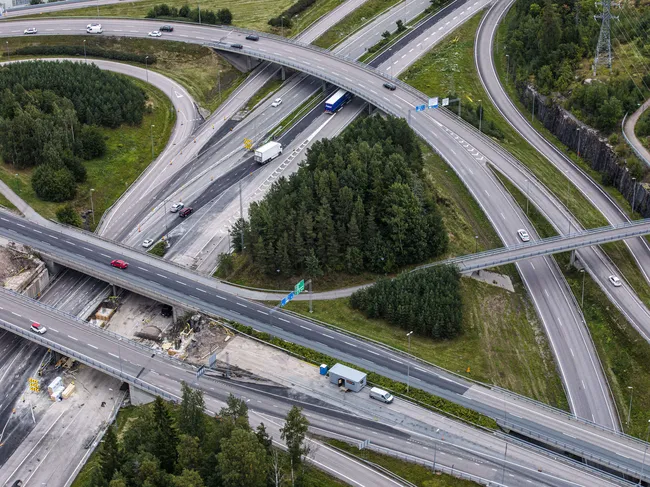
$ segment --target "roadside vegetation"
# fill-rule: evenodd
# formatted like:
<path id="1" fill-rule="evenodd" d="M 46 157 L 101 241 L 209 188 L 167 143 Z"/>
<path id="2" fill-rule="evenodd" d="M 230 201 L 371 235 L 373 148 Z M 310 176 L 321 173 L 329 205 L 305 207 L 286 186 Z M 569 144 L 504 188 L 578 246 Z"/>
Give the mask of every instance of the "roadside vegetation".
<path id="1" fill-rule="evenodd" d="M 204 414 L 204 399 L 201 391 L 193 390 L 183 383 L 181 404 L 169 404 L 158 398 L 150 405 L 125 408 L 118 414 L 116 425 L 109 427 L 98 450 L 93 454 L 73 483 L 73 487 L 215 487 L 267 487 L 276 479 L 287 479 L 278 485 L 287 485 L 288 479 L 293 478 L 297 485 L 308 487 L 336 487 L 344 484 L 307 465 L 305 461 L 310 452 L 306 438 L 308 422 L 299 408 L 293 407 L 286 416 L 281 439 L 288 447 L 286 453 L 272 446 L 272 440 L 262 423 L 254 430 L 249 425 L 248 408 L 244 400 L 230 395 L 225 406 L 213 418 Z"/>
<path id="2" fill-rule="evenodd" d="M 339 22 L 329 29 L 313 42 L 314 45 L 327 49 L 331 49 L 338 43 L 361 28 L 375 17 L 391 7 L 403 1 L 404 0 L 368 0 L 363 4 L 345 17 Z"/>
<path id="3" fill-rule="evenodd" d="M 335 447 L 345 451 L 372 464 L 378 465 L 389 470 L 404 479 L 419 487 L 471 487 L 479 485 L 473 482 L 456 478 L 446 474 L 440 474 L 440 472 L 435 472 L 424 466 L 414 464 L 386 455 L 380 454 L 368 449 L 361 450 L 349 444 L 339 440 L 335 440 L 325 439 L 324 441 Z"/>
<path id="4" fill-rule="evenodd" d="M 650 402 L 650 345 L 629 323 L 590 276 L 570 265 L 570 253 L 554 255 L 577 301 L 582 304 L 582 292 L 584 284 L 584 302 L 582 308 L 585 319 L 616 403 L 623 432 L 645 439 L 648 429 Z M 552 229 L 540 213 L 530 213 L 531 222 L 542 236 L 551 236 Z M 508 189 L 521 207 L 525 208 L 526 197 L 510 184 Z M 632 398 L 630 421 L 626 420 Z"/>
<path id="5" fill-rule="evenodd" d="M 86 53 L 89 59 L 93 57 L 123 61 L 156 71 L 172 79 L 185 87 L 200 106 L 210 112 L 215 110 L 246 77 L 226 61 L 209 48 L 181 42 L 170 41 L 160 42 L 150 39 L 120 38 L 96 36 L 88 36 L 85 43 Z M 49 37 L 27 36 L 8 39 L 7 47 L 10 59 L 24 58 L 32 56 L 68 56 L 83 59 L 84 53 L 84 39 L 78 36 L 53 36 Z M 7 60 L 7 49 L 0 52 L 0 59 Z"/>
<path id="6" fill-rule="evenodd" d="M 205 0 L 200 6 L 202 12 L 209 10 L 216 13 L 220 10 L 227 9 L 231 12 L 233 26 L 265 32 L 275 32 L 275 28 L 268 23 L 271 18 L 276 17 L 288 9 L 294 4 L 296 0 L 249 0 L 245 2 L 234 2 L 230 0 Z M 106 5 L 93 6 L 76 9 L 45 13 L 37 17 L 66 17 L 70 16 L 85 17 L 123 17 L 144 19 L 156 6 L 161 4 L 161 0 L 142 0 L 137 2 L 129 2 Z M 284 29 L 284 36 L 294 35 L 340 3 L 340 0 L 318 0 L 296 18 L 292 19 L 292 29 Z M 174 8 L 178 12 L 188 4 L 187 0 L 168 0 L 164 2 L 170 10 Z M 191 11 L 197 5 L 189 4 Z M 198 22 L 198 7 L 197 9 L 196 19 Z M 159 19 L 163 24 L 165 19 Z M 152 26 L 152 30 L 156 27 Z"/>
<path id="7" fill-rule="evenodd" d="M 79 215 L 85 215 L 87 228 L 93 229 L 106 209 L 111 205 L 151 162 L 151 134 L 153 133 L 154 150 L 156 154 L 160 153 L 167 143 L 175 118 L 175 114 L 166 95 L 147 84 L 130 78 L 128 82 L 133 84 L 146 94 L 146 110 L 139 126 L 122 125 L 116 128 L 100 128 L 99 130 L 106 144 L 106 153 L 102 156 L 82 163 L 86 173 L 85 181 L 77 184 L 76 196 L 69 203 Z M 47 218 L 54 218 L 61 205 L 41 200 L 32 187 L 33 168 L 19 169 L 3 161 L 0 165 L 0 178 L 41 215 Z M 89 210 L 94 207 L 94 219 Z M 155 130 L 151 132 L 151 125 L 155 125 Z"/>

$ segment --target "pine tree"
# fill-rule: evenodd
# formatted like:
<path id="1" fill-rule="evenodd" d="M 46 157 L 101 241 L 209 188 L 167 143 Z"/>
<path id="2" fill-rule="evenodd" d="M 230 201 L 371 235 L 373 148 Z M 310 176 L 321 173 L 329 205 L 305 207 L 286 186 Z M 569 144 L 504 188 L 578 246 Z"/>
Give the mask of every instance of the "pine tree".
<path id="1" fill-rule="evenodd" d="M 106 431 L 100 452 L 100 459 L 101 471 L 104 479 L 108 481 L 112 479 L 115 472 L 119 469 L 120 463 L 120 457 L 116 432 L 114 426 L 109 426 Z"/>
<path id="2" fill-rule="evenodd" d="M 281 431 L 281 439 L 285 441 L 291 462 L 294 468 L 300 465 L 303 460 L 309 453 L 310 449 L 305 440 L 306 434 L 308 430 L 309 422 L 303 414 L 300 408 L 293 406 L 285 418 L 285 424 Z"/>
<path id="3" fill-rule="evenodd" d="M 185 382 L 181 382 L 182 394 L 182 399 L 178 419 L 178 426 L 180 433 L 182 433 L 202 439 L 205 433 L 205 405 L 202 391 L 198 390 L 194 390 L 188 386 Z"/>
<path id="4" fill-rule="evenodd" d="M 158 396 L 154 402 L 153 412 L 154 440 L 152 452 L 159 461 L 162 468 L 167 472 L 172 473 L 176 462 L 178 439 L 171 414 L 165 402 Z"/>

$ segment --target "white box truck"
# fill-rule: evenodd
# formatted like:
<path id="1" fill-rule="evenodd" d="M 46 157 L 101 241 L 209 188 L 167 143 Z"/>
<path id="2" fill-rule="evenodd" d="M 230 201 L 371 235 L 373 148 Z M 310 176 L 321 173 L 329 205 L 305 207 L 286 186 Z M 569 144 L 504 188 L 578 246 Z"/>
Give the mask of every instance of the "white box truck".
<path id="1" fill-rule="evenodd" d="M 264 164 L 280 155 L 282 152 L 282 145 L 277 142 L 269 142 L 255 150 L 254 160 L 260 164 Z"/>

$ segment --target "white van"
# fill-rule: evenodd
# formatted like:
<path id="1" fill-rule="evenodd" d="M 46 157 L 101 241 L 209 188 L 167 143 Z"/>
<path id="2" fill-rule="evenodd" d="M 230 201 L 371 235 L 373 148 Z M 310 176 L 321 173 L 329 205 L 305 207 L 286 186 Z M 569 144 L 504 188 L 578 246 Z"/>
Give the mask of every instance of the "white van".
<path id="1" fill-rule="evenodd" d="M 87 33 L 92 34 L 100 34 L 103 32 L 101 24 L 88 24 L 87 27 Z"/>
<path id="2" fill-rule="evenodd" d="M 370 397 L 377 400 L 381 401 L 385 403 L 392 403 L 394 397 L 388 392 L 378 388 L 374 387 L 370 389 Z"/>

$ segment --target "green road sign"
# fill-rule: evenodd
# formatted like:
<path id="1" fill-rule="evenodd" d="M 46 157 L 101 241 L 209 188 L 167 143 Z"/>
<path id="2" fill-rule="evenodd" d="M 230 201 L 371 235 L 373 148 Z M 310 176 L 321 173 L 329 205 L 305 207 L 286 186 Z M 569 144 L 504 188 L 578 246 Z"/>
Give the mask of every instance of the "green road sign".
<path id="1" fill-rule="evenodd" d="M 294 290 L 294 295 L 297 295 L 304 291 L 305 285 L 305 284 L 304 280 L 302 280 L 296 284 Z"/>

